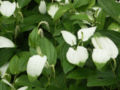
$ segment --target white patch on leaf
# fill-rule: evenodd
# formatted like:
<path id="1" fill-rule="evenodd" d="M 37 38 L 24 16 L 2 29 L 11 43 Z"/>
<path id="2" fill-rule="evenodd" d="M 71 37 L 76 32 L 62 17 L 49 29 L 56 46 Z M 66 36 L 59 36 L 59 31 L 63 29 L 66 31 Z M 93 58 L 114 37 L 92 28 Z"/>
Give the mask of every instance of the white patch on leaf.
<path id="1" fill-rule="evenodd" d="M 16 90 L 27 90 L 28 88 L 28 86 L 23 86 L 25 87 L 22 87 Z"/>
<path id="2" fill-rule="evenodd" d="M 70 46 L 76 45 L 77 41 L 76 40 L 76 36 L 70 32 L 66 31 L 61 31 L 63 38 L 67 44 L 72 45 Z"/>
<path id="3" fill-rule="evenodd" d="M 41 74 L 47 60 L 47 57 L 46 56 L 34 55 L 31 57 L 30 56 L 27 66 L 27 74 L 32 77 L 37 77 Z"/>
<path id="4" fill-rule="evenodd" d="M 52 5 L 49 7 L 48 13 L 53 19 L 55 15 L 59 8 L 58 5 Z"/>
<path id="5" fill-rule="evenodd" d="M 96 27 L 91 27 L 89 28 L 83 28 L 78 31 L 78 39 L 83 39 L 81 40 L 86 41 L 95 33 Z"/>
<path id="6" fill-rule="evenodd" d="M 92 58 L 95 63 L 99 63 L 104 64 L 110 60 L 110 57 L 108 53 L 105 49 L 94 49 L 92 54 Z"/>
<path id="7" fill-rule="evenodd" d="M 11 48 L 15 47 L 14 43 L 9 39 L 5 37 L 1 36 L 0 37 L 0 48 Z"/>
<path id="8" fill-rule="evenodd" d="M 14 2 L 12 3 L 8 1 L 2 1 L 0 7 L 0 11 L 3 16 L 9 17 L 14 14 L 14 12 L 16 8 L 16 3 Z"/>
<path id="9" fill-rule="evenodd" d="M 117 47 L 113 41 L 109 38 L 104 36 L 96 36 L 92 38 L 92 44 L 93 44 L 95 48 L 99 48 L 104 49 L 109 53 L 110 57 L 115 59 L 118 55 L 119 52 Z"/>
<path id="10" fill-rule="evenodd" d="M 46 12 L 46 5 L 45 1 L 41 1 L 39 7 L 39 11 L 41 14 L 45 14 Z"/>
<path id="11" fill-rule="evenodd" d="M 9 65 L 7 62 L 6 64 L 5 64 L 1 67 L 0 68 L 1 78 L 5 78 L 4 77 Z"/>
<path id="12" fill-rule="evenodd" d="M 69 63 L 77 65 L 80 63 L 85 63 L 88 58 L 88 53 L 87 49 L 81 46 L 78 46 L 76 49 L 76 50 L 71 47 L 68 49 L 66 56 Z"/>

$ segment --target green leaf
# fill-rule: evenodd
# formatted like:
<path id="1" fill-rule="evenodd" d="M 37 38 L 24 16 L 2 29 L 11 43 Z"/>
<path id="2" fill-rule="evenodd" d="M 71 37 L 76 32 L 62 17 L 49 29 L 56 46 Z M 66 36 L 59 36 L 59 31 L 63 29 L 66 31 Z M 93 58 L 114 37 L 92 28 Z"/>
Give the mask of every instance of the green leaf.
<path id="1" fill-rule="evenodd" d="M 20 8 L 22 8 L 28 5 L 31 1 L 32 0 L 17 0 L 18 4 L 19 4 Z"/>
<path id="2" fill-rule="evenodd" d="M 37 50 L 35 51 L 39 54 L 38 52 L 40 51 L 37 49 L 40 49 L 43 55 L 46 55 L 48 60 L 48 62 L 51 66 L 52 64 L 55 65 L 56 63 L 57 57 L 57 53 L 55 48 L 53 44 L 46 38 L 45 37 L 41 37 L 38 33 L 38 29 L 36 28 L 30 33 L 29 38 L 29 46 L 30 46 L 32 51 L 33 51 Z"/>
<path id="3" fill-rule="evenodd" d="M 105 11 L 106 12 L 117 21 L 120 23 L 120 4 L 115 2 L 115 0 L 98 0 L 98 3 Z"/>
<path id="4" fill-rule="evenodd" d="M 90 20 L 87 14 L 83 13 L 80 13 L 76 15 L 73 15 L 69 18 L 72 20 L 85 20 L 90 21 Z"/>
<path id="5" fill-rule="evenodd" d="M 33 0 L 39 4 L 41 0 Z"/>
<path id="6" fill-rule="evenodd" d="M 13 74 L 20 74 L 18 73 L 26 71 L 27 62 L 28 62 L 30 55 L 30 53 L 28 52 L 22 52 L 14 56 L 13 57 L 10 62 L 9 69 L 10 67 L 10 72 Z"/>
<path id="7" fill-rule="evenodd" d="M 40 46 L 42 53 L 44 53 L 46 56 L 47 54 L 48 62 L 51 66 L 52 64 L 55 65 L 56 63 L 57 57 L 57 53 L 55 47 L 53 45 L 47 38 L 43 37 L 44 38 L 41 38 L 37 41 L 39 42 L 38 45 Z"/>
<path id="8" fill-rule="evenodd" d="M 37 80 L 33 82 L 30 82 L 27 76 L 28 75 L 23 75 L 25 74 L 22 75 L 15 80 L 15 85 L 20 86 L 24 86 L 37 87 L 41 87 L 41 82 Z"/>
<path id="9" fill-rule="evenodd" d="M 80 79 L 86 79 L 91 76 L 95 74 L 95 71 L 87 68 L 80 68 L 73 70 L 69 73 L 68 72 L 67 78 L 71 79 L 75 79 L 80 80 L 78 79 L 82 80 Z"/>
<path id="10" fill-rule="evenodd" d="M 94 75 L 88 78 L 87 85 L 88 87 L 99 86 L 107 86 L 112 85 L 117 83 L 117 81 L 115 75 L 114 76 L 113 72 L 103 72 L 95 74 Z"/>
<path id="11" fill-rule="evenodd" d="M 105 22 L 106 18 L 106 15 L 104 11 L 103 12 L 103 8 L 99 13 L 98 11 L 99 14 L 96 19 L 96 21 L 97 29 L 102 30 L 104 27 Z"/>
<path id="12" fill-rule="evenodd" d="M 0 90 L 11 90 L 10 87 L 9 87 L 4 83 L 1 81 L 0 82 Z"/>
<path id="13" fill-rule="evenodd" d="M 72 70 L 75 66 L 71 64 L 67 61 L 66 54 L 66 53 L 68 49 L 68 45 L 66 44 L 61 44 L 58 48 L 58 55 L 60 56 L 57 56 L 61 59 L 60 60 L 64 73 L 67 73 Z"/>
<path id="14" fill-rule="evenodd" d="M 0 66 L 1 66 L 7 62 L 7 61 L 11 59 L 11 58 L 14 54 L 15 53 L 15 49 L 11 48 L 0 48 Z"/>
<path id="15" fill-rule="evenodd" d="M 75 0 L 74 3 L 74 7 L 76 8 L 80 8 L 78 7 L 84 6 L 88 4 L 89 4 L 89 0 Z"/>
<path id="16" fill-rule="evenodd" d="M 71 4 L 66 4 L 68 5 L 61 6 L 56 13 L 54 17 L 54 21 L 58 20 L 63 14 L 64 16 L 65 11 L 66 12 L 74 6 Z"/>
<path id="17" fill-rule="evenodd" d="M 113 22 L 108 26 L 108 30 L 111 30 L 120 32 L 120 25 L 118 23 L 114 22 Z"/>

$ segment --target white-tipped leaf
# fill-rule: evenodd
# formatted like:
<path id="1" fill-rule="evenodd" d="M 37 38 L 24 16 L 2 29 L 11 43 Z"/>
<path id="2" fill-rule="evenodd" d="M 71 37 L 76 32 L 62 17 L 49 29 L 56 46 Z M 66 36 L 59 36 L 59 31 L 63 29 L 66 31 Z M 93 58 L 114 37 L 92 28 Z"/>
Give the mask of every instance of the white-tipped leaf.
<path id="1" fill-rule="evenodd" d="M 72 45 L 70 46 L 76 45 L 77 41 L 76 40 L 76 36 L 70 32 L 66 31 L 61 31 L 63 38 L 67 44 Z"/>
<path id="2" fill-rule="evenodd" d="M 6 64 L 4 64 L 1 68 L 0 66 L 0 70 L 1 78 L 4 78 L 5 75 L 9 65 L 7 62 Z"/>
<path id="3" fill-rule="evenodd" d="M 117 47 L 113 41 L 109 38 L 104 36 L 96 36 L 92 38 L 92 42 L 95 48 L 99 48 L 104 49 L 108 52 L 110 57 L 115 59 L 118 55 L 119 52 Z"/>
<path id="4" fill-rule="evenodd" d="M 3 16 L 9 17 L 14 14 L 14 12 L 16 8 L 16 3 L 14 2 L 12 3 L 8 1 L 2 1 L 0 7 L 0 11 Z"/>
<path id="5" fill-rule="evenodd" d="M 22 87 L 16 90 L 27 90 L 28 88 L 28 86 L 23 86 L 25 87 Z"/>
<path id="6" fill-rule="evenodd" d="M 40 77 L 40 73 L 41 74 L 47 60 L 47 57 L 46 56 L 34 55 L 31 57 L 30 56 L 27 66 L 27 72 L 29 80 L 32 81 L 36 80 L 39 75 Z"/>
<path id="7" fill-rule="evenodd" d="M 94 33 L 96 29 L 96 27 L 92 27 L 88 28 L 83 28 L 78 31 L 78 39 L 83 39 L 81 40 L 86 41 L 92 36 L 93 36 Z"/>
<path id="8" fill-rule="evenodd" d="M 48 13 L 53 19 L 55 15 L 59 8 L 58 5 L 51 5 L 48 10 Z"/>
<path id="9" fill-rule="evenodd" d="M 39 11 L 41 14 L 45 14 L 46 12 L 46 4 L 44 0 L 42 2 L 41 0 L 39 7 Z"/>
<path id="10" fill-rule="evenodd" d="M 11 48 L 15 47 L 14 43 L 9 39 L 5 37 L 1 36 L 0 37 L 0 48 Z"/>
<path id="11" fill-rule="evenodd" d="M 110 60 L 110 56 L 108 52 L 104 49 L 94 49 L 92 55 L 92 57 L 93 61 L 98 69 L 99 69 L 103 68 L 106 63 Z"/>
<path id="12" fill-rule="evenodd" d="M 81 66 L 82 67 L 85 63 L 88 58 L 88 53 L 87 49 L 81 46 L 79 46 L 75 49 L 74 49 L 71 47 L 69 48 L 66 54 L 67 59 L 69 63 Z"/>

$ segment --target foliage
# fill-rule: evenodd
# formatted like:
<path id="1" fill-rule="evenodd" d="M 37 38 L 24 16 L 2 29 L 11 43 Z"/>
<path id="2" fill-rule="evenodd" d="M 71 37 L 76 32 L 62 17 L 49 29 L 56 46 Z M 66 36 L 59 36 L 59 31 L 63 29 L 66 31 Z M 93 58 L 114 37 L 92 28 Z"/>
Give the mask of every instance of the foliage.
<path id="1" fill-rule="evenodd" d="M 68 0 L 70 2 L 66 2 L 67 0 L 44 0 L 46 4 L 46 10 L 47 10 L 45 14 L 41 13 L 38 8 L 42 0 L 8 0 L 11 2 L 17 2 L 17 6 L 15 11 L 13 15 L 9 17 L 4 16 L 0 13 L 0 35 L 8 38 L 15 44 L 15 48 L 10 48 L 6 47 L 2 48 L 0 46 L 0 66 L 1 67 L 7 63 L 9 63 L 8 69 L 5 73 L 4 77 L 2 77 L 2 69 L 0 68 L 1 73 L 0 86 L 0 90 L 16 90 L 27 85 L 27 89 L 22 90 L 94 90 L 115 90 L 120 89 L 120 55 L 114 60 L 110 59 L 104 66 L 102 69 L 98 69 L 92 59 L 92 54 L 94 46 L 92 45 L 91 38 L 87 41 L 84 42 L 80 41 L 80 45 L 85 46 L 89 53 L 89 57 L 82 68 L 80 65 L 75 65 L 70 63 L 67 59 L 66 54 L 70 46 L 76 48 L 76 46 L 71 46 L 66 43 L 61 33 L 61 31 L 65 30 L 77 36 L 77 32 L 82 28 L 97 27 L 94 34 L 98 33 L 102 35 L 110 38 L 115 44 L 120 52 L 120 5 L 119 1 L 113 0 Z M 27 64 L 30 57 L 37 54 L 47 56 L 47 62 L 41 74 L 37 78 L 37 79 L 31 82 L 28 77 L 27 72 Z M 51 5 L 57 5 L 58 9 L 53 16 L 48 12 Z M 8 83 L 5 82 L 4 79 L 8 81 Z M 79 41 L 76 42 L 79 43 Z"/>

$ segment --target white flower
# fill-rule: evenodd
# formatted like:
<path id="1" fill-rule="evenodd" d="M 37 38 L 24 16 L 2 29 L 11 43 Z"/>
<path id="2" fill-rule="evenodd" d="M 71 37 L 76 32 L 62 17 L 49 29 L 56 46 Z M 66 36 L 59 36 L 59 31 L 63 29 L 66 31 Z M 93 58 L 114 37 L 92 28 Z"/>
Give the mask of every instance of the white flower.
<path id="1" fill-rule="evenodd" d="M 105 49 L 94 49 L 92 54 L 92 58 L 94 62 L 103 64 L 110 60 L 110 57 L 108 53 Z"/>
<path id="2" fill-rule="evenodd" d="M 33 81 L 41 74 L 47 60 L 47 57 L 46 56 L 34 55 L 31 57 L 30 56 L 27 66 L 27 70 L 28 78 L 32 81 Z"/>
<path id="3" fill-rule="evenodd" d="M 52 5 L 49 7 L 48 13 L 53 19 L 55 15 L 59 8 L 58 5 Z"/>
<path id="4" fill-rule="evenodd" d="M 25 87 L 22 87 L 16 90 L 27 90 L 28 88 L 28 86 L 23 86 Z"/>
<path id="5" fill-rule="evenodd" d="M 0 37 L 0 48 L 11 48 L 15 47 L 14 43 L 9 39 L 5 37 L 1 36 Z"/>
<path id="6" fill-rule="evenodd" d="M 16 3 L 14 2 L 12 3 L 8 1 L 2 1 L 0 7 L 0 11 L 2 15 L 9 17 L 14 14 L 14 12 L 16 8 Z"/>
<path id="7" fill-rule="evenodd" d="M 78 31 L 78 39 L 82 39 L 83 41 L 87 41 L 94 33 L 96 29 L 96 27 L 92 27 L 88 28 L 83 28 Z"/>
<path id="8" fill-rule="evenodd" d="M 117 47 L 111 39 L 107 37 L 103 36 L 96 36 L 92 38 L 92 42 L 94 46 L 94 47 L 100 49 L 98 48 L 105 49 L 107 51 L 110 57 L 115 59 L 117 57 L 119 52 Z"/>
<path id="9" fill-rule="evenodd" d="M 74 35 L 71 33 L 67 31 L 61 31 L 63 37 L 66 43 L 72 46 L 77 44 L 75 43 L 77 42 L 76 39 L 75 35 Z"/>
<path id="10" fill-rule="evenodd" d="M 39 11 L 41 14 L 45 14 L 46 12 L 46 5 L 45 1 L 41 1 L 39 7 Z"/>
<path id="11" fill-rule="evenodd" d="M 7 62 L 6 64 L 5 64 L 1 67 L 0 68 L 1 78 L 5 78 L 4 77 L 9 65 Z"/>
<path id="12" fill-rule="evenodd" d="M 88 58 L 88 53 L 87 49 L 82 46 L 79 46 L 75 49 L 74 50 L 71 46 L 68 50 L 66 56 L 69 63 L 77 65 L 82 64 L 82 66 L 83 66 Z"/>

